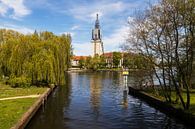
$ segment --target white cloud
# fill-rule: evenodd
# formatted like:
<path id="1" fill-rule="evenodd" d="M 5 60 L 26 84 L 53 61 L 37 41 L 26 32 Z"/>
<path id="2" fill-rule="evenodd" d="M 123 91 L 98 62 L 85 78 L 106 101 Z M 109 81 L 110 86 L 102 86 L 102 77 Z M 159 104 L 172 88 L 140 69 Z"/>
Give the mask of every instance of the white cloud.
<path id="1" fill-rule="evenodd" d="M 8 9 L 6 5 L 2 3 L 0 3 L 0 15 L 5 16 L 6 13 Z"/>
<path id="2" fill-rule="evenodd" d="M 79 25 L 75 25 L 71 27 L 71 30 L 75 30 L 81 27 Z"/>
<path id="3" fill-rule="evenodd" d="M 125 26 L 120 27 L 122 28 L 117 29 L 110 35 L 104 38 L 103 39 L 104 46 L 105 52 L 115 51 L 119 51 L 120 49 L 120 45 L 122 45 L 125 41 L 128 35 L 128 31 L 129 29 L 128 27 L 124 25 Z"/>
<path id="4" fill-rule="evenodd" d="M 28 9 L 24 4 L 24 0 L 0 0 L 0 15 L 5 16 L 7 15 L 14 19 L 19 19 L 25 16 L 30 14 L 31 12 L 32 11 Z M 11 11 L 10 14 L 7 12 Z"/>
<path id="5" fill-rule="evenodd" d="M 100 17 L 104 17 L 104 19 L 109 16 L 115 15 L 116 13 L 120 13 L 131 7 L 136 6 L 133 4 L 128 4 L 120 1 L 116 2 L 106 1 L 99 2 L 99 1 L 92 4 L 88 5 L 73 6 L 70 10 L 69 8 L 68 12 L 67 10 L 66 13 L 70 13 L 72 15 L 76 18 L 80 20 L 86 21 L 90 21 L 88 20 L 90 19 L 94 20 L 94 17 L 96 17 L 95 13 L 99 13 Z"/>
<path id="6" fill-rule="evenodd" d="M 25 34 L 33 33 L 34 31 L 34 30 L 26 27 L 9 24 L 5 24 L 7 25 L 2 25 L 4 26 L 0 25 L 0 28 L 7 29 L 15 30 L 15 31 Z"/>
<path id="7" fill-rule="evenodd" d="M 85 56 L 92 55 L 92 45 L 89 41 L 88 43 L 73 43 L 73 51 L 74 55 Z"/>

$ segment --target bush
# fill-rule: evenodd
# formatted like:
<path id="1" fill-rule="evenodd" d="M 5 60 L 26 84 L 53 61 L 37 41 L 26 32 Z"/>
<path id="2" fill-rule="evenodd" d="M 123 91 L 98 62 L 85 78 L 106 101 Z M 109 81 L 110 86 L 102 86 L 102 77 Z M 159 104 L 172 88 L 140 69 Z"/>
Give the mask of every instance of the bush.
<path id="1" fill-rule="evenodd" d="M 23 76 L 19 77 L 13 77 L 9 79 L 9 84 L 12 85 L 10 86 L 15 88 L 18 87 L 30 87 L 31 83 L 30 84 L 30 79 L 27 78 Z"/>
<path id="2" fill-rule="evenodd" d="M 33 83 L 33 85 L 36 85 L 38 87 L 48 87 L 49 86 L 49 82 L 45 80 L 39 80 Z"/>

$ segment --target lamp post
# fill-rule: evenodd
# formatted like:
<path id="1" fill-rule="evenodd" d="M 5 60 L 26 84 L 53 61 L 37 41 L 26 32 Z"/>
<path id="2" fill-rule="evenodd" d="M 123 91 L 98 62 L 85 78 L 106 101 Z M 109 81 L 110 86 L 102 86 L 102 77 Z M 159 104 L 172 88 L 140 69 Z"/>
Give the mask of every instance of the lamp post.
<path id="1" fill-rule="evenodd" d="M 128 76 L 129 74 L 128 69 L 124 69 L 122 73 L 123 77 L 123 84 L 124 88 L 123 93 L 123 104 L 126 109 L 128 107 L 127 94 L 127 88 L 128 80 L 127 82 Z"/>
<path id="2" fill-rule="evenodd" d="M 128 79 L 127 81 L 129 73 L 128 69 L 124 69 L 122 74 L 123 76 L 123 81 L 124 89 L 124 93 L 127 93 L 127 89 Z"/>

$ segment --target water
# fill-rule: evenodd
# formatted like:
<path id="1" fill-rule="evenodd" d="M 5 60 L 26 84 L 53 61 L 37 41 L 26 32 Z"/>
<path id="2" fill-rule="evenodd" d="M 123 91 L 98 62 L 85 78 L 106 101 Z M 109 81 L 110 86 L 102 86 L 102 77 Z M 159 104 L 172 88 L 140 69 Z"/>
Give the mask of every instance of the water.
<path id="1" fill-rule="evenodd" d="M 129 95 L 123 93 L 124 88 L 122 83 L 123 79 L 121 74 L 114 72 L 101 72 L 97 73 L 68 73 L 66 80 L 66 85 L 57 88 L 54 93 L 50 96 L 44 108 L 40 109 L 33 119 L 30 122 L 25 129 L 186 129 L 185 125 L 182 124 L 178 121 L 169 117 L 157 110 L 151 107 L 146 103 L 140 100 Z"/>

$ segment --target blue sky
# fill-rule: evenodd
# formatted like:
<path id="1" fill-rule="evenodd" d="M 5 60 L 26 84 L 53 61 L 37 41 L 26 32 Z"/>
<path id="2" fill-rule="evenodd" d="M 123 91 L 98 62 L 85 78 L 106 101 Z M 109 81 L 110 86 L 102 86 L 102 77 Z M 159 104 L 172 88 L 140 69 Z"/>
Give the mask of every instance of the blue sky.
<path id="1" fill-rule="evenodd" d="M 124 43 L 127 36 L 128 29 L 127 21 L 132 19 L 135 10 L 144 9 L 148 4 L 149 0 L 0 0 L 0 28 L 4 28 L 11 29 L 18 31 L 25 34 L 32 33 L 36 30 L 39 31 L 43 31 L 47 30 L 59 35 L 63 33 L 71 33 L 73 41 L 72 42 L 74 50 L 74 55 L 88 55 L 92 54 L 91 34 L 91 30 L 94 26 L 95 18 L 98 12 L 100 16 L 100 23 L 102 31 L 103 40 L 105 52 L 114 51 L 120 51 L 119 46 Z M 150 2 L 156 0 L 150 0 Z"/>

